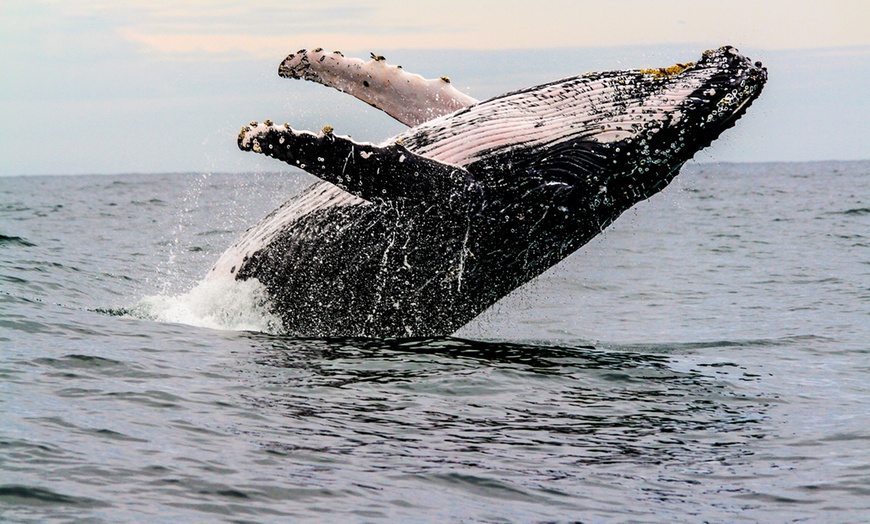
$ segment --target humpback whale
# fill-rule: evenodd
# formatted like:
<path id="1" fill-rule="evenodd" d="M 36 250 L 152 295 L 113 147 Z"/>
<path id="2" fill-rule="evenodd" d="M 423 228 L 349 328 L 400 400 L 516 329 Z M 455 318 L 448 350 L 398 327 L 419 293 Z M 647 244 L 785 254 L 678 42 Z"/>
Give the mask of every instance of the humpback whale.
<path id="1" fill-rule="evenodd" d="M 242 127 L 237 139 L 239 149 L 263 154 L 301 169 L 320 179 L 253 226 L 221 256 L 205 279 L 257 280 L 265 290 L 270 310 L 282 320 L 284 333 L 299 336 L 401 337 L 447 335 L 457 330 L 517 287 L 522 286 L 588 242 L 630 207 L 664 189 L 689 159 L 734 124 L 759 95 L 767 79 L 767 69 L 728 46 L 704 52 L 697 61 L 661 68 L 586 73 L 479 101 L 457 90 L 447 77 L 427 79 L 390 64 L 374 53 L 368 61 L 318 49 L 290 54 L 278 67 L 279 76 L 316 82 L 355 96 L 409 126 L 406 131 L 379 144 L 357 142 L 328 126 L 316 134 L 267 120 Z"/>

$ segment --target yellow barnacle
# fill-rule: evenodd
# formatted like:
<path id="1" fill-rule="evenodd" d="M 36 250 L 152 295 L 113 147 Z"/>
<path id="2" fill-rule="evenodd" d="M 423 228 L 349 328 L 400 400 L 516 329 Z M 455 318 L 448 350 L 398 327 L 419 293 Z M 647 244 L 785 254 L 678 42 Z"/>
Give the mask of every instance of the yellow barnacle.
<path id="1" fill-rule="evenodd" d="M 320 52 L 324 49 L 320 47 L 318 47 L 314 49 L 311 51 L 316 53 L 319 52 Z"/>
<path id="2" fill-rule="evenodd" d="M 377 55 L 373 53 L 370 53 L 371 58 L 375 61 L 384 61 L 386 60 L 384 56 L 380 55 Z"/>
<path id="3" fill-rule="evenodd" d="M 450 80 L 449 77 L 445 76 L 441 76 L 440 79 L 446 83 L 450 84 Z"/>
<path id="4" fill-rule="evenodd" d="M 259 122 L 253 121 L 249 123 L 250 128 L 251 127 L 257 127 Z"/>
<path id="5" fill-rule="evenodd" d="M 401 139 L 397 139 L 395 142 L 396 144 L 400 146 L 404 146 L 404 141 Z"/>
<path id="6" fill-rule="evenodd" d="M 264 122 L 264 125 L 272 127 L 273 123 L 270 119 L 266 119 Z"/>
<path id="7" fill-rule="evenodd" d="M 668 78 L 679 74 L 694 65 L 693 61 L 685 64 L 678 63 L 673 66 L 665 68 L 643 69 L 639 70 L 643 74 L 650 74 L 659 79 Z"/>
<path id="8" fill-rule="evenodd" d="M 334 130 L 335 129 L 331 126 L 327 125 L 323 127 L 322 132 L 324 135 L 328 135 L 332 133 Z"/>
<path id="9" fill-rule="evenodd" d="M 239 140 L 242 140 L 245 136 L 246 133 L 250 132 L 250 128 L 247 126 L 243 126 L 240 131 L 238 137 Z"/>
<path id="10" fill-rule="evenodd" d="M 284 128 L 289 129 L 287 130 L 291 129 L 291 128 L 289 124 L 289 123 L 284 122 L 286 123 L 283 124 Z"/>

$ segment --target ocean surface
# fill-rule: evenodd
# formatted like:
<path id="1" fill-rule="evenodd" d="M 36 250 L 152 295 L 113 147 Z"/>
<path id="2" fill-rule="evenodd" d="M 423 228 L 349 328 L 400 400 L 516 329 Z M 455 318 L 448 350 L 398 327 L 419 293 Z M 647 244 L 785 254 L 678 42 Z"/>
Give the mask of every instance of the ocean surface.
<path id="1" fill-rule="evenodd" d="M 313 179 L 299 173 L 0 177 L 0 522 L 49 522 L 866 522 L 870 521 L 870 162 L 822 163 L 690 164 L 667 190 L 627 212 L 605 233 L 530 285 L 516 292 L 454 336 L 431 340 L 297 339 L 270 332 L 269 317 L 232 292 L 197 285 L 211 265 L 239 234 Z"/>

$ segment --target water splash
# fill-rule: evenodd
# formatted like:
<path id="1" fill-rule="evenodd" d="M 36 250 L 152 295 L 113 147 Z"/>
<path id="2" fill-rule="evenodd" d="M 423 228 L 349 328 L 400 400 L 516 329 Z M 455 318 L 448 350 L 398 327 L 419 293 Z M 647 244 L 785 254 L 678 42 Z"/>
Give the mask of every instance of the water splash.
<path id="1" fill-rule="evenodd" d="M 281 320 L 270 312 L 268 297 L 262 284 L 254 279 L 239 281 L 227 279 L 203 281 L 186 293 L 177 296 L 163 295 L 146 296 L 135 306 L 124 311 L 124 315 L 141 319 L 184 324 L 215 329 L 242 331 L 254 331 L 279 334 L 282 330 Z"/>

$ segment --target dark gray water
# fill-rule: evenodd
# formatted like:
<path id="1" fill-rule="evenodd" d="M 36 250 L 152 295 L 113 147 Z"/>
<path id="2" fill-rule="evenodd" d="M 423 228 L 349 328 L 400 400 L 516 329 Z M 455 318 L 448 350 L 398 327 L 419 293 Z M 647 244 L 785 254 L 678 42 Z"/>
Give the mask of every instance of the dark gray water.
<path id="1" fill-rule="evenodd" d="M 870 161 L 853 163 L 691 165 L 666 192 L 630 211 L 602 236 L 539 280 L 506 300 L 452 338 L 432 340 L 298 339 L 215 327 L 257 326 L 258 315 L 212 307 L 221 297 L 188 292 L 237 235 L 310 180 L 302 175 L 192 175 L 0 178 L 0 522 L 282 522 L 292 521 L 527 522 L 863 522 L 870 516 Z M 151 316 L 197 325 L 112 316 L 105 311 L 146 304 Z"/>

